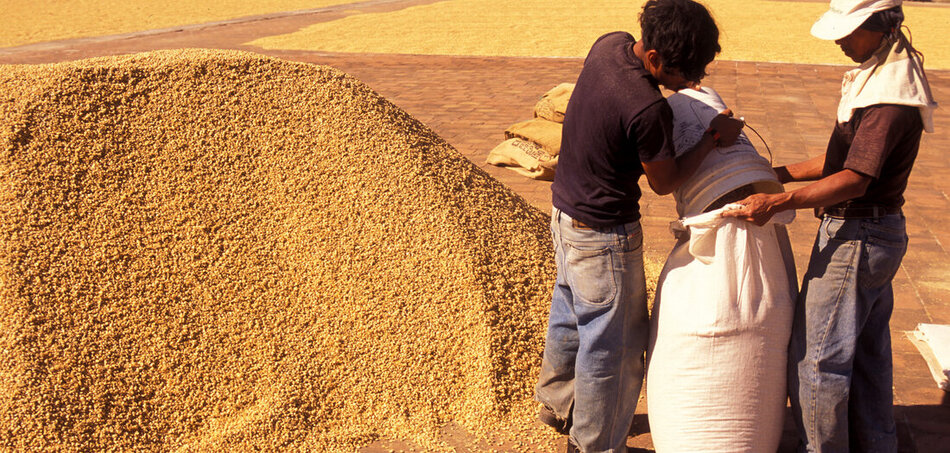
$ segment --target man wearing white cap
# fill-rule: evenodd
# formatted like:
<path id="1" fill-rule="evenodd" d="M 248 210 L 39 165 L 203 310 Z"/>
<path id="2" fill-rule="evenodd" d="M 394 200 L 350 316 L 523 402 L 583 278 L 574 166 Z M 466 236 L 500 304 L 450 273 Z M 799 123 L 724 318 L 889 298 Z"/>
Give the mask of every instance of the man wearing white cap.
<path id="1" fill-rule="evenodd" d="M 822 220 L 798 300 L 789 350 L 789 393 L 804 452 L 896 452 L 897 442 L 892 403 L 892 364 L 889 321 L 893 306 L 892 281 L 908 245 L 902 208 L 907 180 L 917 154 L 922 131 L 933 132 L 932 111 L 935 107 L 920 56 L 900 29 L 903 16 L 900 0 L 831 0 L 830 9 L 812 26 L 811 33 L 820 39 L 833 40 L 859 67 L 845 73 L 836 124 L 825 153 L 810 160 L 774 169 L 782 182 L 815 181 L 803 188 L 780 194 L 756 194 L 740 202 L 744 207 L 726 214 L 763 224 L 777 212 L 790 209 L 814 208 Z"/>

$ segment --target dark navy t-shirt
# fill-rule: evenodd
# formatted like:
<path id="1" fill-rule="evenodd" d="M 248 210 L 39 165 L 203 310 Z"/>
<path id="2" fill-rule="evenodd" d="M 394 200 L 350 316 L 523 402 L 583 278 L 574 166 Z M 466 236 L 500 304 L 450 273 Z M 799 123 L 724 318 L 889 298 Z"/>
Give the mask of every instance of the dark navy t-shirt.
<path id="1" fill-rule="evenodd" d="M 566 110 L 557 170 L 552 188 L 553 205 L 570 216 L 590 226 L 607 227 L 631 222 L 640 218 L 638 201 L 642 195 L 637 182 L 644 172 L 641 163 L 674 158 L 672 110 L 660 92 L 656 81 L 632 51 L 636 40 L 627 32 L 615 32 L 604 35 L 595 42 L 587 56 Z"/>

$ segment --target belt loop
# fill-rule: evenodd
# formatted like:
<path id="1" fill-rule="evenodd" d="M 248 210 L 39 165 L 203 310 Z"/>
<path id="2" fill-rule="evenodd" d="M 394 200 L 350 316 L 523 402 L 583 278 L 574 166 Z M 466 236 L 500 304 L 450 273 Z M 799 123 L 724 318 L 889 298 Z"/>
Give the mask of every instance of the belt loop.
<path id="1" fill-rule="evenodd" d="M 617 231 L 619 236 L 619 244 L 620 250 L 627 250 L 628 235 L 627 232 L 627 224 L 622 223 L 617 227 Z"/>
<path id="2" fill-rule="evenodd" d="M 825 231 L 823 231 L 825 236 L 829 238 L 831 237 L 830 227 L 831 223 L 834 219 L 832 217 L 828 216 L 824 216 L 822 219 L 822 224 L 819 226 Z"/>

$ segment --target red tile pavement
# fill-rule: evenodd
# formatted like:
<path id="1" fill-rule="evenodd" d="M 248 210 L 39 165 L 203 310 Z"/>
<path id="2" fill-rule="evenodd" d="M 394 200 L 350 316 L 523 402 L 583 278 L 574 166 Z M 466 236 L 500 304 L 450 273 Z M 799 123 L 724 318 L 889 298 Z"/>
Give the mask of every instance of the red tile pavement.
<path id="1" fill-rule="evenodd" d="M 289 51 L 264 51 L 241 44 L 257 37 L 287 32 L 312 23 L 363 12 L 393 9 L 420 2 L 408 1 L 372 2 L 300 15 L 264 18 L 168 31 L 0 49 L 0 63 L 39 63 L 170 48 L 198 47 L 250 50 L 288 59 L 333 66 L 350 73 L 433 129 L 464 155 L 541 210 L 550 210 L 550 183 L 526 179 L 511 171 L 484 164 L 488 151 L 503 139 L 503 130 L 512 123 L 532 117 L 532 107 L 542 93 L 561 82 L 574 81 L 581 67 L 582 59 L 465 57 L 402 55 L 342 54 Z M 936 134 L 926 134 L 906 194 L 906 212 L 910 247 L 894 283 L 896 302 L 891 325 L 895 362 L 895 405 L 900 427 L 901 451 L 950 452 L 950 397 L 936 388 L 923 360 L 903 333 L 923 322 L 950 323 L 950 161 L 942 154 L 950 149 L 950 114 L 945 107 L 935 114 Z M 750 62 L 719 61 L 712 65 L 706 84 L 716 89 L 731 108 L 768 141 L 776 164 L 791 163 L 822 152 L 832 128 L 841 75 L 846 67 Z M 675 218 L 672 197 L 657 197 L 641 182 L 645 194 L 641 202 L 648 257 L 662 261 L 673 243 L 667 224 Z M 803 210 L 789 228 L 800 276 L 804 269 L 818 220 Z M 928 71 L 937 100 L 950 104 L 950 71 Z M 380 451 L 405 445 L 394 439 L 382 441 L 365 451 Z M 648 433 L 630 439 L 630 446 L 652 448 Z M 794 439 L 788 427 L 781 451 L 789 450 Z M 451 428 L 448 437 L 465 435 Z"/>

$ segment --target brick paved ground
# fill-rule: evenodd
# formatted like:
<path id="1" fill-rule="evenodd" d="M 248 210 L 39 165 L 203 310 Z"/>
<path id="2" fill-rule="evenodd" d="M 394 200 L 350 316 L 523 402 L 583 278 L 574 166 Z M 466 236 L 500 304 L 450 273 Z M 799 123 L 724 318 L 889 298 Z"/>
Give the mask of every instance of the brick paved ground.
<path id="1" fill-rule="evenodd" d="M 510 124 L 531 117 L 533 105 L 542 93 L 561 82 L 574 81 L 580 69 L 581 59 L 509 58 L 314 53 L 270 51 L 265 53 L 281 58 L 330 65 L 352 74 L 435 130 L 467 157 L 543 211 L 550 210 L 549 183 L 526 179 L 508 170 L 484 164 L 488 151 L 503 139 L 502 131 Z M 946 107 L 936 112 L 937 133 L 924 135 L 919 156 L 906 193 L 905 215 L 911 244 L 895 282 L 896 304 L 891 324 L 895 365 L 895 399 L 902 451 L 950 452 L 950 397 L 936 388 L 921 357 L 904 335 L 921 322 L 950 323 L 950 163 L 943 153 L 950 149 L 950 114 Z M 720 92 L 726 102 L 769 142 L 776 164 L 792 163 L 823 151 L 833 123 L 839 84 L 844 67 L 721 61 L 714 64 L 705 83 Z M 309 24 L 353 14 L 399 8 L 419 1 L 374 1 L 299 15 L 270 17 L 149 33 L 41 44 L 0 50 L 0 63 L 40 63 L 159 49 L 193 47 L 257 50 L 241 44 L 261 36 L 288 32 Z M 675 216 L 671 197 L 656 197 L 644 183 L 642 210 L 648 257 L 662 261 L 673 243 L 666 226 Z M 802 210 L 790 229 L 799 275 L 803 272 L 818 221 Z M 950 106 L 950 71 L 928 72 L 937 100 Z M 637 436 L 630 439 L 630 446 L 651 448 L 642 414 L 637 420 Z M 372 451 L 407 447 L 397 439 L 386 439 L 365 450 Z M 465 433 L 452 426 L 446 428 L 446 438 L 453 444 L 464 445 Z M 781 448 L 786 451 L 795 438 L 788 432 Z"/>

